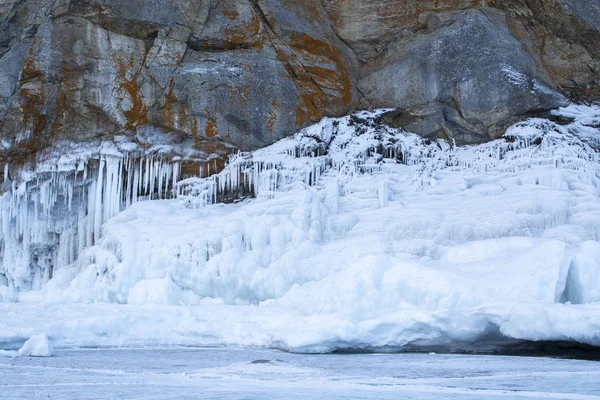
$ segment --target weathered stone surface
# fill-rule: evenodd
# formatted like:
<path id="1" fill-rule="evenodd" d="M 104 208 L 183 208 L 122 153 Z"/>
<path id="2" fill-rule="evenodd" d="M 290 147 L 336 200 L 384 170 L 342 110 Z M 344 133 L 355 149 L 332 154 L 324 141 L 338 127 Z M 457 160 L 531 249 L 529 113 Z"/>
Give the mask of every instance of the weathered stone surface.
<path id="1" fill-rule="evenodd" d="M 249 150 L 266 145 L 326 116 L 339 116 L 354 109 L 384 106 L 400 109 L 390 119 L 426 136 L 452 137 L 464 143 L 486 140 L 499 135 L 507 124 L 530 113 L 562 104 L 558 93 L 581 99 L 599 97 L 600 1 L 592 0 L 103 0 L 0 0 L 0 164 L 21 162 L 58 140 L 87 141 L 121 135 L 138 139 L 140 132 L 157 131 L 180 139 L 208 157 L 222 158 L 235 149 Z"/>
<path id="2" fill-rule="evenodd" d="M 446 26 L 440 22 L 435 25 L 443 27 L 430 33 L 422 34 L 409 44 L 401 43 L 398 48 L 391 46 L 383 61 L 384 67 L 368 75 L 359 82 L 358 86 L 368 101 L 376 107 L 399 107 L 414 112 L 412 120 L 407 120 L 410 129 L 423 135 L 453 138 L 460 143 L 469 143 L 483 141 L 500 136 L 514 119 L 529 112 L 554 108 L 565 103 L 565 99 L 552 91 L 537 77 L 535 61 L 520 45 L 499 19 L 481 11 L 467 11 L 455 15 L 455 21 Z"/>
<path id="3" fill-rule="evenodd" d="M 580 23 L 586 24 L 593 29 L 600 30 L 600 3 L 593 0 L 561 0 L 563 6 L 570 10 Z"/>
<path id="4" fill-rule="evenodd" d="M 10 13 L 14 6 L 19 0 L 1 0 L 0 3 L 0 20 L 4 20 L 6 16 Z"/>
<path id="5" fill-rule="evenodd" d="M 266 145 L 326 115 L 343 115 L 355 102 L 354 73 L 357 69 L 351 51 L 337 38 L 325 18 L 318 19 L 325 14 L 316 2 L 311 9 L 311 3 L 301 4 L 291 1 L 242 2 L 225 1 L 215 3 L 205 29 L 200 36 L 192 39 L 191 49 L 169 82 L 165 100 L 158 105 L 162 112 L 155 116 L 154 123 L 179 130 L 204 133 L 204 137 L 225 141 L 243 149 L 250 149 Z"/>
<path id="6" fill-rule="evenodd" d="M 423 27 L 420 18 L 422 14 L 429 12 L 442 12 L 460 10 L 481 6 L 481 0 L 374 0 L 367 1 L 361 0 L 322 0 L 341 38 L 355 50 L 360 60 L 364 62 L 371 61 L 384 51 L 391 42 L 403 36 L 409 36 Z"/>
<path id="7" fill-rule="evenodd" d="M 402 121 L 411 114 L 411 128 L 423 134 L 432 134 L 431 129 L 470 141 L 486 140 L 499 134 L 508 122 L 546 107 L 560 104 L 558 95 L 550 95 L 547 90 L 528 91 L 526 86 L 504 87 L 502 96 L 499 91 L 505 81 L 495 63 L 501 62 L 515 70 L 525 74 L 530 86 L 542 81 L 550 89 L 578 100 L 600 99 L 600 69 L 597 64 L 600 57 L 600 0 L 453 0 L 427 1 L 394 0 L 390 1 L 322 0 L 341 38 L 354 49 L 362 63 L 359 87 L 364 96 L 362 105 L 398 107 L 404 109 Z M 448 32 L 462 29 L 473 21 L 454 23 L 473 10 L 478 10 L 494 18 L 498 39 L 493 33 L 483 40 L 474 32 L 449 38 Z M 487 83 L 472 88 L 460 98 L 448 94 L 448 88 L 454 87 L 453 81 L 463 79 L 468 75 L 481 82 L 495 79 L 497 84 Z M 446 45 L 452 45 L 454 56 L 447 57 L 435 49 L 435 42 L 442 31 L 446 33 Z M 437 58 L 447 59 L 458 55 L 466 64 L 466 71 L 456 67 L 459 63 L 454 62 L 448 71 Z M 497 57 L 484 57 L 490 49 L 499 50 L 501 55 Z M 434 73 L 436 85 L 431 83 L 432 68 L 444 74 Z M 517 57 L 509 57 L 512 52 L 527 60 L 525 64 Z M 395 67 L 397 76 L 389 73 Z M 438 118 L 443 114 L 445 123 Z M 489 67 L 497 71 L 491 74 Z M 387 73 L 379 72 L 386 67 Z M 501 101 L 492 106 L 494 100 Z"/>
<path id="8" fill-rule="evenodd" d="M 267 145 L 326 115 L 343 115 L 357 103 L 354 85 L 358 68 L 353 52 L 337 37 L 321 4 L 316 1 L 297 2 L 293 1 L 180 0 L 73 0 L 28 2 L 23 0 L 4 5 L 2 12 L 6 15 L 0 30 L 5 33 L 4 54 L 0 61 L 0 130 L 4 144 L 10 151 L 0 152 L 0 162 L 14 162 L 27 157 L 55 140 L 83 141 L 116 134 L 134 136 L 138 130 L 146 127 L 176 132 L 180 136 L 192 138 L 198 150 L 211 154 L 217 141 L 223 148 L 248 150 Z"/>
<path id="9" fill-rule="evenodd" d="M 545 72 L 550 79 L 567 95 L 576 99 L 596 99 L 600 97 L 600 0 L 562 0 L 558 1 L 546 0 L 493 0 L 490 4 L 506 13 L 508 25 L 512 33 L 535 59 L 539 69 Z"/>

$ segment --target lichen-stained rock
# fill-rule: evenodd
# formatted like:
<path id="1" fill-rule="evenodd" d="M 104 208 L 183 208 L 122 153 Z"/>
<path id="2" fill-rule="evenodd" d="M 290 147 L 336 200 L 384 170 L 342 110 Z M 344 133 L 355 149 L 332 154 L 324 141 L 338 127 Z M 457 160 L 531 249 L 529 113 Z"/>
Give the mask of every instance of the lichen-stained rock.
<path id="1" fill-rule="evenodd" d="M 252 149 L 277 140 L 296 125 L 296 110 L 303 107 L 297 89 L 273 50 L 259 53 L 254 50 L 239 50 L 210 54 L 193 53 L 180 65 L 169 84 L 159 109 L 152 113 L 154 119 L 153 124 L 184 132 L 190 132 L 199 142 L 208 139 L 230 143 L 241 149 Z"/>
<path id="2" fill-rule="evenodd" d="M 499 134 L 514 117 L 560 104 L 559 97 L 546 90 L 527 91 L 527 86 L 537 87 L 543 81 L 548 88 L 566 95 L 572 99 L 588 101 L 600 98 L 600 1 L 596 0 L 373 0 L 322 0 L 339 35 L 356 53 L 362 63 L 359 89 L 365 96 L 364 105 L 399 107 L 398 120 L 409 123 L 409 127 L 423 134 L 462 137 L 466 142 L 486 140 Z M 478 10 L 494 19 L 495 31 L 482 40 L 478 33 L 459 35 L 466 28 L 463 15 Z M 506 75 L 498 65 L 501 61 L 507 70 L 521 71 L 529 82 L 519 90 L 519 85 L 506 86 Z M 443 35 L 447 45 L 453 44 L 453 54 L 465 63 L 465 69 L 457 68 L 458 64 L 434 47 L 439 35 Z M 448 89 L 455 86 L 453 82 L 464 79 L 467 74 L 472 82 L 494 81 L 469 88 L 459 96 L 448 94 Z M 396 74 L 407 73 L 394 77 L 388 73 L 395 67 Z M 472 21 L 474 30 L 482 26 L 480 22 Z M 495 51 L 499 51 L 498 57 L 491 56 Z M 444 81 L 432 78 L 431 73 Z M 497 90 L 505 89 L 502 95 Z"/>
<path id="3" fill-rule="evenodd" d="M 336 35 L 319 1 L 225 0 L 40 0 L 33 5 L 22 0 L 1 8 L 6 17 L 0 28 L 6 33 L 4 57 L 0 58 L 0 130 L 6 151 L 0 150 L 0 163 L 24 158 L 56 140 L 84 141 L 116 134 L 135 136 L 138 131 L 149 127 L 191 138 L 204 151 L 215 147 L 206 141 L 219 141 L 218 148 L 251 150 L 271 143 L 325 116 L 343 115 L 357 104 L 355 89 L 358 67 L 354 54 Z"/>
<path id="4" fill-rule="evenodd" d="M 204 30 L 189 40 L 188 51 L 164 88 L 162 96 L 148 114 L 151 124 L 192 134 L 199 141 L 210 139 L 232 144 L 238 148 L 248 150 L 266 145 L 308 124 L 328 115 L 343 115 L 357 103 L 354 84 L 358 67 L 353 53 L 336 37 L 319 2 L 265 1 L 248 1 L 225 0 L 213 3 Z"/>
<path id="5" fill-rule="evenodd" d="M 211 52 L 253 48 L 259 50 L 262 48 L 266 38 L 260 16 L 256 13 L 252 3 L 250 1 L 228 0 L 219 0 L 212 3 L 206 24 L 200 33 L 196 35 L 190 43 L 191 47 L 197 51 L 207 51 Z"/>
<path id="6" fill-rule="evenodd" d="M 141 132 L 158 131 L 178 137 L 210 156 L 217 154 L 223 161 L 229 151 L 260 148 L 325 116 L 339 116 L 355 108 L 385 106 L 399 109 L 389 118 L 427 136 L 450 136 L 464 142 L 482 141 L 499 135 L 507 124 L 528 113 L 563 104 L 557 92 L 585 100 L 599 97 L 600 11 L 599 0 L 119 0 L 0 0 L 0 164 L 23 161 L 59 139 L 78 142 L 123 135 L 136 139 Z"/>
<path id="7" fill-rule="evenodd" d="M 255 7 L 263 19 L 270 37 L 270 41 L 275 47 L 279 60 L 283 62 L 290 75 L 295 77 L 294 82 L 303 98 L 306 106 L 299 114 L 297 124 L 303 126 L 316 117 L 317 112 L 323 115 L 342 115 L 355 103 L 354 76 L 357 65 L 354 54 L 337 36 L 332 28 L 326 12 L 318 1 L 272 0 L 264 0 L 254 1 Z"/>
<path id="8" fill-rule="evenodd" d="M 485 141 L 502 135 L 507 126 L 528 113 L 552 109 L 565 103 L 564 97 L 551 90 L 538 78 L 535 61 L 511 34 L 501 20 L 481 11 L 467 11 L 456 14 L 433 16 L 437 19 L 446 17 L 450 20 L 435 24 L 441 28 L 421 35 L 410 43 L 400 42 L 396 47 L 392 45 L 385 56 L 381 58 L 381 68 L 363 78 L 358 85 L 361 91 L 372 105 L 379 107 L 398 107 L 408 111 L 401 116 L 410 129 L 425 136 L 455 139 L 459 144 Z"/>

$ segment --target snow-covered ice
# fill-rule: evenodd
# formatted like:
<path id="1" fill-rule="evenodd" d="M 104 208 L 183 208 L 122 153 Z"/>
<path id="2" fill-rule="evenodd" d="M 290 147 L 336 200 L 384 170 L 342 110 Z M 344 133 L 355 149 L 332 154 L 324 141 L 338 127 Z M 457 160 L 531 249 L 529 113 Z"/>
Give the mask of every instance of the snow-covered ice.
<path id="1" fill-rule="evenodd" d="M 5 262 L 0 270 L 0 298 L 17 302 L 0 304 L 0 348 L 11 350 L 42 330 L 56 346 L 173 345 L 247 345 L 306 352 L 325 352 L 341 349 L 488 349 L 517 340 L 573 341 L 600 346 L 600 166 L 598 148 L 600 108 L 592 106 L 571 106 L 554 113 L 573 120 L 568 126 L 537 118 L 513 125 L 502 139 L 478 146 L 456 147 L 445 141 L 431 142 L 381 123 L 381 111 L 325 120 L 269 147 L 250 154 L 237 154 L 221 174 L 177 181 L 178 166 L 148 160 L 144 166 L 128 160 L 105 164 L 81 223 L 81 232 L 61 265 L 31 284 L 27 268 L 15 269 Z M 5 246 L 12 245 L 13 254 L 23 256 L 22 245 L 7 237 L 14 234 L 9 213 L 19 209 L 14 194 L 5 196 L 3 223 Z M 152 188 L 159 188 L 155 198 L 174 197 L 168 200 L 139 201 L 152 198 Z M 16 238 L 35 226 L 20 226 Z"/>
<path id="2" fill-rule="evenodd" d="M 25 342 L 22 347 L 18 351 L 18 355 L 22 356 L 41 357 L 48 357 L 52 356 L 53 346 L 45 333 L 40 333 L 42 334 L 35 335 Z"/>
<path id="3" fill-rule="evenodd" d="M 297 355 L 268 350 L 238 349 L 200 349 L 164 348 L 160 349 L 95 349 L 58 351 L 55 357 L 44 359 L 0 359 L 0 390 L 3 400 L 42 399 L 80 400 L 103 399 L 169 400 L 173 399 L 261 399 L 429 399 L 540 399 L 583 400 L 600 399 L 600 366 L 597 362 L 539 358 L 413 354 L 325 355 Z"/>

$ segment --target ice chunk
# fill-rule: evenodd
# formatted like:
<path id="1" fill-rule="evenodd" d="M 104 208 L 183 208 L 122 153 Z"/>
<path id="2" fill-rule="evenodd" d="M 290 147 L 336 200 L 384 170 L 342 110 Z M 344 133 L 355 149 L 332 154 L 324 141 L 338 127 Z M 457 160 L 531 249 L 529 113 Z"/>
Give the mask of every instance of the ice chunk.
<path id="1" fill-rule="evenodd" d="M 48 357 L 52 356 L 53 347 L 49 339 L 45 333 L 31 336 L 18 351 L 19 356 L 44 357 Z"/>
<path id="2" fill-rule="evenodd" d="M 567 292 L 565 300 L 575 304 L 583 304 L 596 302 L 600 302 L 600 242 L 596 241 L 587 241 L 582 244 L 576 256 L 571 265 L 568 276 L 567 286 L 566 288 Z"/>

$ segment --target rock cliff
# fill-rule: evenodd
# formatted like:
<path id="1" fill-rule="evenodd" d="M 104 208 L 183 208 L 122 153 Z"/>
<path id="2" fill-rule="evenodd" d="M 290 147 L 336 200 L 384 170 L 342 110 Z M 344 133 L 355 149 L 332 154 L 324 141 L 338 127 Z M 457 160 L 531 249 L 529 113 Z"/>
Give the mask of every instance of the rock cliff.
<path id="1" fill-rule="evenodd" d="M 15 165 L 33 157 L 42 149 L 60 140 L 83 142 L 123 134 L 142 144 L 149 137 L 197 149 L 200 158 L 223 157 L 237 149 L 248 150 L 265 146 L 325 116 L 339 116 L 358 108 L 387 107 L 399 109 L 388 120 L 427 136 L 452 138 L 463 143 L 486 141 L 501 134 L 508 124 L 531 113 L 549 109 L 566 102 L 563 96 L 588 99 L 599 96 L 600 2 L 596 0 L 301 0 L 0 0 L 0 163 Z"/>

